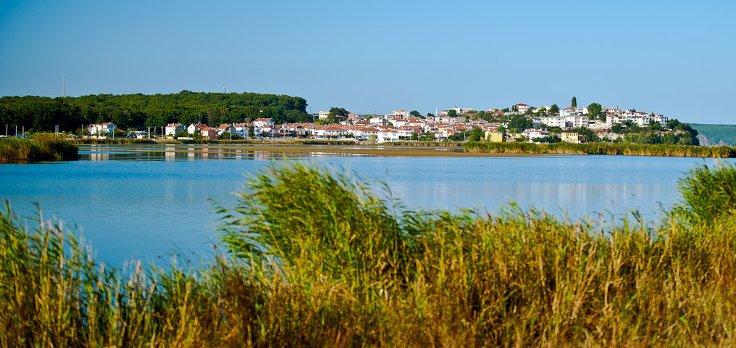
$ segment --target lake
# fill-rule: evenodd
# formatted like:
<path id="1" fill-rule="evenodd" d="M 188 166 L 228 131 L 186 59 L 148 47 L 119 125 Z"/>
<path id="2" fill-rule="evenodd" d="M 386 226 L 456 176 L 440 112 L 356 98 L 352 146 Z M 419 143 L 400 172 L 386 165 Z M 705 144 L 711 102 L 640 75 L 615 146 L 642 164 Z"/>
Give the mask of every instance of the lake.
<path id="1" fill-rule="evenodd" d="M 636 210 L 649 219 L 654 219 L 678 199 L 677 181 L 697 164 L 714 163 L 711 159 L 659 157 L 597 156 L 448 157 L 387 157 L 346 155 L 334 156 L 317 150 L 309 155 L 283 155 L 249 150 L 246 146 L 227 148 L 196 145 L 138 145 L 134 146 L 81 146 L 79 161 L 53 163 L 0 165 L 0 197 L 8 200 L 21 216 L 32 217 L 36 210 L 34 203 L 40 204 L 45 219 L 56 216 L 68 225 L 77 225 L 100 259 L 117 266 L 131 259 L 155 260 L 166 257 L 174 250 L 193 259 L 211 258 L 212 244 L 217 242 L 217 216 L 212 213 L 211 199 L 231 208 L 235 202 L 234 192 L 240 192 L 248 176 L 267 166 L 281 165 L 291 161 L 302 161 L 346 169 L 364 178 L 386 182 L 394 196 L 410 207 L 458 210 L 462 208 L 496 212 L 513 201 L 524 207 L 534 207 L 570 219 L 597 218 L 601 216 L 614 221 Z"/>

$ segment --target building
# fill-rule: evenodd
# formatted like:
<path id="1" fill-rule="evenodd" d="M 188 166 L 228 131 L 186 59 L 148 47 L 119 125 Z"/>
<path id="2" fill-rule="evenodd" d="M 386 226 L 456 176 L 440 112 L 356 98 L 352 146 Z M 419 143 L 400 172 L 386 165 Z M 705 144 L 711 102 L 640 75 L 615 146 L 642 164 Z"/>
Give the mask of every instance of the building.
<path id="1" fill-rule="evenodd" d="M 398 109 L 400 110 L 394 110 L 391 116 L 396 119 L 405 119 L 410 117 L 410 111 L 409 111 L 402 109 Z"/>
<path id="2" fill-rule="evenodd" d="M 633 110 L 628 110 L 624 111 L 617 109 L 608 109 L 606 112 L 606 124 L 609 128 L 614 124 L 620 124 L 629 121 L 641 127 L 645 127 L 656 122 L 662 124 L 667 123 L 668 119 L 666 116 L 659 114 L 651 114 L 644 112 Z"/>
<path id="3" fill-rule="evenodd" d="M 205 126 L 200 129 L 200 135 L 205 139 L 217 139 L 218 135 L 216 130 L 218 129 Z"/>
<path id="4" fill-rule="evenodd" d="M 274 125 L 274 121 L 270 118 L 258 118 L 252 122 L 253 127 L 255 136 L 263 136 L 271 133 L 272 127 Z"/>
<path id="5" fill-rule="evenodd" d="M 187 131 L 187 127 L 180 123 L 169 123 L 165 128 L 165 135 L 168 136 L 176 136 L 178 133 Z"/>
<path id="6" fill-rule="evenodd" d="M 449 109 L 440 111 L 439 115 L 436 116 L 447 116 L 450 110 L 454 110 L 457 114 L 458 115 L 462 115 L 467 112 L 472 111 L 474 111 L 474 109 L 472 108 L 458 107 L 454 107 Z"/>
<path id="7" fill-rule="evenodd" d="M 217 131 L 218 135 L 221 135 L 225 133 L 235 134 L 236 130 L 234 126 L 232 125 L 226 124 L 222 124 L 218 126 Z"/>
<path id="8" fill-rule="evenodd" d="M 195 123 L 188 125 L 187 130 L 188 134 L 193 135 L 201 133 L 201 130 L 206 128 L 207 126 L 208 125 L 200 124 L 193 124 Z"/>
<path id="9" fill-rule="evenodd" d="M 514 108 L 517 112 L 521 113 L 525 113 L 530 110 L 530 106 L 526 104 L 520 103 L 512 106 L 512 111 Z"/>
<path id="10" fill-rule="evenodd" d="M 568 107 L 560 110 L 560 115 L 561 117 L 570 116 L 587 115 L 587 108 L 583 107 Z"/>
<path id="11" fill-rule="evenodd" d="M 563 129 L 576 128 L 588 128 L 589 122 L 587 116 L 576 114 L 572 114 L 564 116 L 542 117 L 538 119 L 538 122 L 548 127 L 558 127 Z"/>
<path id="12" fill-rule="evenodd" d="M 99 124 L 93 124 L 89 125 L 88 130 L 91 136 L 105 137 L 114 137 L 114 133 L 117 127 L 114 123 L 110 122 L 107 122 Z"/>
<path id="13" fill-rule="evenodd" d="M 329 111 L 319 111 L 318 116 L 319 119 L 322 120 L 327 119 L 329 116 Z"/>
<path id="14" fill-rule="evenodd" d="M 249 125 L 246 123 L 235 123 L 237 124 L 233 124 L 234 132 L 234 134 L 236 134 L 242 138 L 247 138 L 249 134 Z"/>
<path id="15" fill-rule="evenodd" d="M 561 135 L 561 139 L 563 142 L 574 143 L 581 143 L 583 140 L 583 138 L 579 133 L 575 132 L 562 132 Z"/>
<path id="16" fill-rule="evenodd" d="M 504 137 L 503 133 L 493 130 L 494 131 L 490 130 L 485 132 L 485 138 L 487 141 L 494 142 L 504 142 Z"/>

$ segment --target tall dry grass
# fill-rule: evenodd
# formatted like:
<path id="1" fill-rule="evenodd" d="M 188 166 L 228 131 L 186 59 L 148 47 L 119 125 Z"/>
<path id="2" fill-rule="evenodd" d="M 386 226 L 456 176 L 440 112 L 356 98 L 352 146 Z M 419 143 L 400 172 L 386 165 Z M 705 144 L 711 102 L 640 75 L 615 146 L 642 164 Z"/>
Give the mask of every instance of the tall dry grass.
<path id="1" fill-rule="evenodd" d="M 719 211 L 706 225 L 688 215 L 694 208 L 683 200 L 682 207 L 652 223 L 629 217 L 604 230 L 600 224 L 563 221 L 542 212 L 510 209 L 496 216 L 471 212 L 425 212 L 406 209 L 385 193 L 375 193 L 375 186 L 340 171 L 297 164 L 263 171 L 251 180 L 234 209 L 222 209 L 223 241 L 229 252 L 200 267 L 190 268 L 183 262 L 165 269 L 135 264 L 127 270 L 113 270 L 99 264 L 68 228 L 39 219 L 32 229 L 24 225 L 8 207 L 0 217 L 0 346 L 32 345 L 53 346 L 336 346 L 384 345 L 389 346 L 559 346 L 572 345 L 603 346 L 692 345 L 733 346 L 736 341 L 736 219 L 731 210 Z M 695 181 L 733 180 L 719 171 L 733 167 L 699 167 L 689 177 Z"/>

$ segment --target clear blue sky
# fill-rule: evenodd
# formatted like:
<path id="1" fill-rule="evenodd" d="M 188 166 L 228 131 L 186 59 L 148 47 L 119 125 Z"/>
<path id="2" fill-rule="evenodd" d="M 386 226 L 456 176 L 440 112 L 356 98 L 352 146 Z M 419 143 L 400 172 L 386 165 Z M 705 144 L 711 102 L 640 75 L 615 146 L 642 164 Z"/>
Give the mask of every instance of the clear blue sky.
<path id="1" fill-rule="evenodd" d="M 732 106 L 736 95 L 736 3 L 732 1 L 303 1 L 75 1 L 0 0 L 0 95 L 60 95 L 62 75 L 66 75 L 66 95 L 178 92 L 182 90 L 256 92 L 296 95 L 306 98 L 313 113 L 336 105 L 358 113 L 389 112 L 397 108 L 416 109 L 424 113 L 453 106 L 478 108 L 505 107 L 518 102 L 534 105 L 567 105 L 573 95 L 581 106 L 591 102 L 663 113 L 687 122 L 736 123 Z"/>

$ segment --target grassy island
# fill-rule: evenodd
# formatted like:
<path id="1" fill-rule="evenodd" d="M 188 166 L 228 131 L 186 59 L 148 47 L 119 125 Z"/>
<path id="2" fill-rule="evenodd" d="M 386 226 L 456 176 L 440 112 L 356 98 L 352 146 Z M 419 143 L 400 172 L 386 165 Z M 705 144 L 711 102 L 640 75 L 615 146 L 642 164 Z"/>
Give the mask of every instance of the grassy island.
<path id="1" fill-rule="evenodd" d="M 464 152 L 477 153 L 502 154 L 576 154 L 609 155 L 657 156 L 690 157 L 736 158 L 736 148 L 728 146 L 704 146 L 682 145 L 650 144 L 622 143 L 609 143 L 599 142 L 575 144 L 571 143 L 538 144 L 528 143 L 503 143 L 481 142 L 473 142 L 464 144 Z"/>
<path id="2" fill-rule="evenodd" d="M 52 134 L 37 134 L 33 139 L 11 138 L 6 138 L 0 139 L 0 163 L 5 162 L 34 162 L 45 161 L 76 160 L 78 157 L 78 148 L 68 141 L 56 137 Z"/>
<path id="3" fill-rule="evenodd" d="M 98 262 L 71 229 L 39 218 L 34 227 L 22 222 L 7 205 L 0 219 L 0 346 L 538 346 L 734 346 L 736 340 L 736 168 L 699 166 L 680 182 L 683 200 L 657 222 L 646 222 L 634 217 L 606 224 L 561 220 L 538 211 L 522 211 L 513 207 L 496 216 L 482 213 L 408 210 L 385 195 L 377 194 L 361 180 L 333 170 L 296 164 L 267 170 L 252 178 L 233 209 L 220 208 L 223 251 L 212 263 L 191 269 L 179 262 L 164 270 L 135 263 L 127 270 L 112 269 Z"/>

